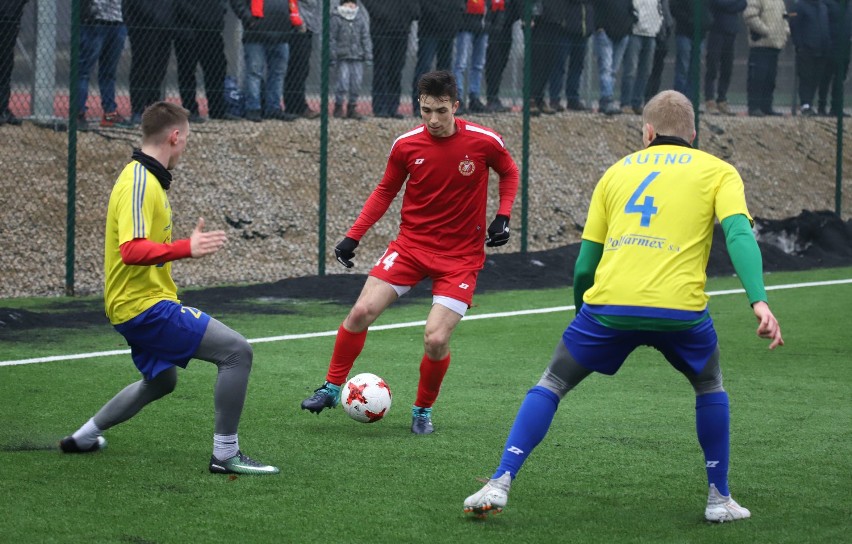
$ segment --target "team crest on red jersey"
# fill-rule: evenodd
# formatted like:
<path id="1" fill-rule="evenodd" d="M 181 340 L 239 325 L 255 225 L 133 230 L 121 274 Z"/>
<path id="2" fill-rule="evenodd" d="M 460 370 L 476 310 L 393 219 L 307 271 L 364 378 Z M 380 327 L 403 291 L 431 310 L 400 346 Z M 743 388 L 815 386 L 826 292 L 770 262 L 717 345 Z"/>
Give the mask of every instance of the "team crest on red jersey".
<path id="1" fill-rule="evenodd" d="M 459 167 L 458 168 L 460 173 L 465 176 L 470 176 L 474 173 L 475 169 L 475 163 L 466 156 L 465 159 L 459 163 Z"/>

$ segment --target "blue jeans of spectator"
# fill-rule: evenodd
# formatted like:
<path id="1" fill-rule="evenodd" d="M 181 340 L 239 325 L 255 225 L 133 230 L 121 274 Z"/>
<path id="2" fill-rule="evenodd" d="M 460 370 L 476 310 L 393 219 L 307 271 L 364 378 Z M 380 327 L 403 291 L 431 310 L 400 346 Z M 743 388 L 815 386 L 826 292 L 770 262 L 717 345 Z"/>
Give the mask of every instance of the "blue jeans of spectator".
<path id="1" fill-rule="evenodd" d="M 676 45 L 676 56 L 674 70 L 674 74 L 673 89 L 683 94 L 692 100 L 697 98 L 698 81 L 691 82 L 690 78 L 693 72 L 692 67 L 693 67 L 692 52 L 693 37 L 679 34 L 675 37 Z M 700 80 L 700 72 L 696 71 L 696 77 Z"/>
<path id="2" fill-rule="evenodd" d="M 564 84 L 566 99 L 570 101 L 579 100 L 579 86 L 584 64 L 587 45 L 587 38 L 577 35 L 560 36 L 557 60 L 549 81 L 549 95 L 551 104 L 556 105 L 560 99 L 560 95 Z M 566 60 L 568 60 L 567 81 L 565 77 L 565 68 Z"/>
<path id="3" fill-rule="evenodd" d="M 470 62 L 470 68 L 468 82 L 468 91 L 470 95 L 476 97 L 480 97 L 481 82 L 485 64 L 488 41 L 488 34 L 484 31 L 476 33 L 465 31 L 459 32 L 456 37 L 456 54 L 454 70 L 460 100 L 464 101 L 465 93 L 465 75 L 468 71 L 468 62 Z"/>
<path id="4" fill-rule="evenodd" d="M 773 109 L 773 98 L 776 82 L 778 58 L 781 49 L 765 47 L 751 47 L 749 50 L 747 80 L 747 99 L 748 109 L 750 113 L 756 112 L 771 113 Z"/>
<path id="5" fill-rule="evenodd" d="M 726 102 L 733 67 L 735 34 L 720 33 L 711 31 L 707 39 L 706 53 L 705 58 L 706 69 L 704 89 L 706 100 L 715 100 L 719 102 Z M 717 83 L 717 73 L 718 75 L 718 86 Z"/>
<path id="6" fill-rule="evenodd" d="M 363 79 L 364 61 L 358 60 L 339 60 L 337 63 L 337 80 L 335 88 L 335 105 L 342 105 L 347 98 L 350 104 L 357 102 Z"/>
<path id="7" fill-rule="evenodd" d="M 598 67 L 601 102 L 611 103 L 613 98 L 615 79 L 617 74 L 621 67 L 623 56 L 629 40 L 629 36 L 624 36 L 617 42 L 613 42 L 604 30 L 599 30 L 594 35 L 594 48 Z"/>
<path id="8" fill-rule="evenodd" d="M 127 27 L 122 24 L 104 24 L 86 25 L 80 26 L 80 53 L 78 86 L 79 92 L 79 113 L 85 113 L 89 87 L 90 75 L 96 63 L 98 64 L 98 82 L 101 105 L 104 113 L 116 112 L 115 89 L 116 71 L 124 46 L 127 34 Z"/>
<path id="9" fill-rule="evenodd" d="M 621 107 L 628 106 L 638 109 L 642 107 L 644 102 L 645 88 L 652 66 L 656 42 L 656 38 L 643 36 L 631 35 L 625 54 L 622 80 L 621 97 Z"/>
<path id="10" fill-rule="evenodd" d="M 424 74 L 432 70 L 434 60 L 435 70 L 451 70 L 452 64 L 453 40 L 451 36 L 448 37 L 429 35 L 418 37 L 417 57 L 412 84 L 412 103 L 414 115 L 419 116 L 419 107 L 418 84 L 420 77 Z"/>
<path id="11" fill-rule="evenodd" d="M 281 103 L 284 80 L 289 58 L 289 43 L 268 44 L 251 42 L 243 44 L 245 61 L 245 79 L 244 83 L 245 107 L 246 111 L 256 111 L 261 110 L 261 101 L 263 106 L 263 113 L 266 114 L 281 109 Z"/>

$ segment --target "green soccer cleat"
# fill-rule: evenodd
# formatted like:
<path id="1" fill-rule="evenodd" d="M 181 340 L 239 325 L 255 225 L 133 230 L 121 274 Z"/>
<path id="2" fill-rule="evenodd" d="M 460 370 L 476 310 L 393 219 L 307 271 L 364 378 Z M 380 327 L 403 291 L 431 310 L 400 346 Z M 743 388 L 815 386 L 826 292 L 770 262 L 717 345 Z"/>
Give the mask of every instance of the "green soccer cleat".
<path id="1" fill-rule="evenodd" d="M 432 408 L 424 408 L 413 406 L 412 409 L 412 419 L 411 432 L 415 434 L 422 435 L 430 434 L 434 432 L 434 428 L 431 419 Z"/>
<path id="2" fill-rule="evenodd" d="M 301 406 L 302 410 L 308 410 L 313 413 L 319 414 L 323 409 L 336 407 L 339 402 L 340 390 L 340 386 L 336 386 L 325 381 L 325 384 L 316 390 L 312 396 L 302 401 Z"/>
<path id="3" fill-rule="evenodd" d="M 218 459 L 212 455 L 208 471 L 218 474 L 233 474 L 254 475 L 277 474 L 280 472 L 278 468 L 270 465 L 267 465 L 252 459 L 238 451 L 236 455 L 224 461 Z"/>

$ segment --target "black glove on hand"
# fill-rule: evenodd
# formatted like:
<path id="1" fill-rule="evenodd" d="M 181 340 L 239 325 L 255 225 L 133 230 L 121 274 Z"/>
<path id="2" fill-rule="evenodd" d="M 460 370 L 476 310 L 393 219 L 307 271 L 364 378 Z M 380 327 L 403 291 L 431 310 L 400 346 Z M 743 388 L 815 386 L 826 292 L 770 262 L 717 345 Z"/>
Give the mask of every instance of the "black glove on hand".
<path id="1" fill-rule="evenodd" d="M 338 261 L 347 268 L 351 268 L 355 265 L 351 260 L 355 255 L 354 249 L 358 247 L 359 243 L 358 241 L 348 237 L 346 237 L 340 242 L 339 242 L 335 248 L 335 254 Z"/>
<path id="2" fill-rule="evenodd" d="M 486 246 L 491 247 L 496 247 L 504 245 L 508 242 L 510 236 L 509 221 L 509 217 L 502 215 L 497 215 L 489 226 L 487 230 Z"/>

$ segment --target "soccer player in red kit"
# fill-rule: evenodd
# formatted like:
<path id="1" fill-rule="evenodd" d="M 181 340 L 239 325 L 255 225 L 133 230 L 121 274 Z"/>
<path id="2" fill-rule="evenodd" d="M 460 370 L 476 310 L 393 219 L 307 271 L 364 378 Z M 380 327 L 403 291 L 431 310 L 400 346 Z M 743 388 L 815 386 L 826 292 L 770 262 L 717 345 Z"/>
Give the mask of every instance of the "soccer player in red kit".
<path id="1" fill-rule="evenodd" d="M 493 130 L 454 117 L 459 105 L 456 81 L 448 70 L 425 73 L 418 82 L 420 111 L 424 124 L 398 137 L 393 144 L 383 178 L 366 202 L 358 218 L 335 249 L 337 260 L 349 269 L 360 240 L 367 230 L 382 217 L 405 183 L 399 233 L 371 270 L 359 298 L 339 328 L 325 383 L 310 397 L 302 402 L 301 407 L 315 413 L 337 405 L 341 388 L 364 345 L 368 328 L 389 305 L 426 277 L 433 279 L 433 303 L 426 322 L 417 396 L 412 411 L 412 433 L 432 434 L 431 411 L 450 363 L 449 338 L 471 304 L 478 274 L 485 262 L 484 245 L 494 247 L 508 243 L 511 208 L 518 188 L 518 170 L 501 137 Z M 485 230 L 489 167 L 499 174 L 499 206 L 495 218 Z"/>

